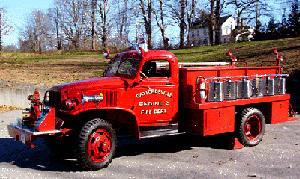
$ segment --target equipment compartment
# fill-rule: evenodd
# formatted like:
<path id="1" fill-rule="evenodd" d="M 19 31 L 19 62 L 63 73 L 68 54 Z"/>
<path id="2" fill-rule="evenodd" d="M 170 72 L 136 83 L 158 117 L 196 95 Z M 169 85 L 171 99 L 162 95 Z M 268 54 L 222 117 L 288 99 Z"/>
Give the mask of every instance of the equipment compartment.
<path id="1" fill-rule="evenodd" d="M 267 78 L 263 79 L 263 92 L 264 96 L 274 96 L 274 79 L 269 78 L 271 77 L 265 77 Z"/>
<path id="2" fill-rule="evenodd" d="M 237 98 L 240 99 L 249 99 L 252 95 L 251 85 L 250 82 L 252 81 L 245 79 L 241 79 L 243 80 L 239 80 L 237 83 Z"/>
<path id="3" fill-rule="evenodd" d="M 224 98 L 223 91 L 223 82 L 218 82 L 214 81 L 209 83 L 209 92 L 208 101 L 211 102 L 222 102 Z"/>
<path id="4" fill-rule="evenodd" d="M 236 98 L 236 83 L 234 81 L 228 80 L 225 82 L 224 83 L 224 100 L 235 100 Z"/>
<path id="5" fill-rule="evenodd" d="M 282 95 L 286 94 L 286 78 L 280 77 L 276 77 L 274 80 L 274 84 L 275 82 L 274 87 L 275 88 L 274 93 L 276 95 Z"/>

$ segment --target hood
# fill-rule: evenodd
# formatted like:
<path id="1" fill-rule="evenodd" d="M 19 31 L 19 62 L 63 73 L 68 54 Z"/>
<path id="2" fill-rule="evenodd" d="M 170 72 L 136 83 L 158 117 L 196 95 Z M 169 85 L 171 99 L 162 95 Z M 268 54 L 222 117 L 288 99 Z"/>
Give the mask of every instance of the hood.
<path id="1" fill-rule="evenodd" d="M 59 91 L 72 90 L 70 91 L 77 90 L 84 90 L 103 89 L 107 89 L 116 88 L 125 87 L 124 82 L 125 80 L 129 80 L 118 77 L 97 77 L 95 78 L 87 79 L 83 80 L 79 80 L 74 82 L 67 83 L 55 86 L 54 86 L 48 90 L 53 91 Z"/>

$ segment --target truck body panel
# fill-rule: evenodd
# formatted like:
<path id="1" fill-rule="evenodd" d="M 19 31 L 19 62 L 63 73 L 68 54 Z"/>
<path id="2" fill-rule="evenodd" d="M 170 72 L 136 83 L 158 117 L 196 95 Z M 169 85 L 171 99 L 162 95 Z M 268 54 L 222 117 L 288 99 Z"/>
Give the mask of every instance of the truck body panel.
<path id="1" fill-rule="evenodd" d="M 281 67 L 235 67 L 227 66 L 225 67 L 216 67 L 188 68 L 181 68 L 179 69 L 180 81 L 180 100 L 183 100 L 183 103 L 185 108 L 189 108 L 188 105 L 193 102 L 197 100 L 195 100 L 197 88 L 196 86 L 197 84 L 196 82 L 197 78 L 201 76 L 205 78 L 208 77 L 225 77 L 230 78 L 233 80 L 242 79 L 243 77 L 256 75 L 277 74 L 280 68 Z"/>

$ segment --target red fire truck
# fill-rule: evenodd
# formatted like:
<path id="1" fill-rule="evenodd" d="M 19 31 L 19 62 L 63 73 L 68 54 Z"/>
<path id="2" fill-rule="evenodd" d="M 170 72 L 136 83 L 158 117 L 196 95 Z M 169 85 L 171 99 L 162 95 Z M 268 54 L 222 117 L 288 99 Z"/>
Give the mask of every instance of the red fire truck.
<path id="1" fill-rule="evenodd" d="M 141 45 L 138 49 L 117 54 L 111 58 L 108 66 L 102 77 L 98 77 L 55 86 L 49 89 L 44 96 L 43 102 L 40 101 L 40 95 L 37 91 L 28 98 L 31 102 L 31 107 L 23 111 L 23 116 L 14 123 L 7 126 L 10 136 L 30 147 L 35 147 L 32 143 L 38 137 L 42 137 L 46 140 L 46 144 L 54 151 L 59 152 L 65 149 L 74 151 L 79 164 L 85 169 L 96 170 L 108 166 L 112 159 L 116 150 L 117 136 L 129 135 L 138 138 L 152 137 L 182 133 L 204 136 L 214 135 L 224 133 L 231 133 L 234 139 L 235 147 L 242 146 L 255 146 L 261 141 L 265 130 L 265 124 L 275 124 L 298 119 L 289 113 L 289 103 L 290 95 L 286 94 L 286 74 L 282 74 L 282 69 L 279 62 L 283 58 L 277 55 L 275 66 L 259 67 L 236 67 L 235 64 L 239 62 L 234 58 L 229 62 L 179 63 L 174 54 L 161 50 L 148 50 L 145 45 Z M 109 56 L 109 52 L 105 50 L 105 56 Z"/>

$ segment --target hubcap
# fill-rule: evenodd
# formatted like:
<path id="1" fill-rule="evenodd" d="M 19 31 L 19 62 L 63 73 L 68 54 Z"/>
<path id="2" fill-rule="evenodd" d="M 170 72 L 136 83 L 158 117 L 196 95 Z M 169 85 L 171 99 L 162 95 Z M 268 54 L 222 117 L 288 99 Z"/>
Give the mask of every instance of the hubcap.
<path id="1" fill-rule="evenodd" d="M 262 125 L 261 121 L 259 117 L 255 115 L 254 115 L 250 117 L 249 117 L 246 122 L 244 126 L 244 133 L 248 140 L 253 141 L 257 140 L 257 137 L 258 139 L 260 133 L 262 130 Z"/>
<path id="2" fill-rule="evenodd" d="M 98 129 L 94 132 L 93 132 L 89 139 L 88 144 L 88 151 L 89 155 L 94 162 L 102 162 L 108 157 L 111 150 L 112 142 L 111 138 L 108 131 L 105 129 Z"/>

